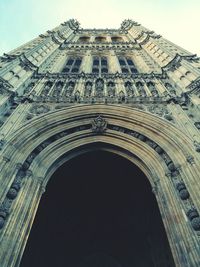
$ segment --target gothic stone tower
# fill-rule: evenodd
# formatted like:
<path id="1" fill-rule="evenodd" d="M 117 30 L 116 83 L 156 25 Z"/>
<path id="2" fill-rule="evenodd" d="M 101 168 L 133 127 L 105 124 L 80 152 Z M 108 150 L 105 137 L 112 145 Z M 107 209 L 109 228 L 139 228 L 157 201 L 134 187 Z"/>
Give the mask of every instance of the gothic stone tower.
<path id="1" fill-rule="evenodd" d="M 125 20 L 119 29 L 82 29 L 77 21 L 72 19 L 45 33 L 0 58 L 0 114 L 1 118 L 0 147 L 1 151 L 0 202 L 0 267 L 15 267 L 19 265 L 41 196 L 53 172 L 65 162 L 79 154 L 93 149 L 98 145 L 102 150 L 107 149 L 128 159 L 138 166 L 148 178 L 156 197 L 176 267 L 200 267 L 200 184 L 199 179 L 200 163 L 200 59 L 196 56 L 131 20 Z"/>

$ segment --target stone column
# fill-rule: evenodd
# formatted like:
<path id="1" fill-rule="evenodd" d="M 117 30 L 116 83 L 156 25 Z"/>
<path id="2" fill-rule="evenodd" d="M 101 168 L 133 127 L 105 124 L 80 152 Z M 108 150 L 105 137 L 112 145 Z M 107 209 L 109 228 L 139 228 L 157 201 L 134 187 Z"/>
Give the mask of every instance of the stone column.
<path id="1" fill-rule="evenodd" d="M 1 231 L 0 235 L 1 247 L 0 255 L 2 267 L 16 267 L 20 266 L 20 261 L 25 247 L 32 224 L 39 204 L 40 199 L 44 190 L 42 184 L 43 178 L 29 177 L 25 177 L 25 183 L 21 189 L 11 208 L 11 211 L 4 227 Z M 30 176 L 30 172 L 28 175 Z"/>

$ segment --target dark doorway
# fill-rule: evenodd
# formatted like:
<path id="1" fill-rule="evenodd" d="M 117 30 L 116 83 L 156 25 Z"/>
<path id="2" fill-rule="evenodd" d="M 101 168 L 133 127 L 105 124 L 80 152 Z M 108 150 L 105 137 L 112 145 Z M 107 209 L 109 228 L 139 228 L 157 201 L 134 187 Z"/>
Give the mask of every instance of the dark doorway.
<path id="1" fill-rule="evenodd" d="M 54 174 L 48 184 L 47 189 L 41 200 L 39 207 L 23 257 L 20 267 L 56 267 L 150 267 L 173 267 L 174 265 L 163 225 L 155 197 L 151 191 L 151 187 L 147 178 L 139 168 L 129 161 L 117 155 L 108 152 L 98 151 L 94 151 L 78 156 L 62 165 Z"/>

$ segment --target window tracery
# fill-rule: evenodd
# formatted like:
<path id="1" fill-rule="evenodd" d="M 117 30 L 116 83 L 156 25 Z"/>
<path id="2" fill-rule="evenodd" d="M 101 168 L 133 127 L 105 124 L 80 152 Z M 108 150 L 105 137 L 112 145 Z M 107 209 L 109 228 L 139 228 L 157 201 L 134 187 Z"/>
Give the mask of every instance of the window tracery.
<path id="1" fill-rule="evenodd" d="M 138 72 L 137 68 L 136 67 L 131 58 L 128 58 L 120 56 L 119 58 L 118 56 L 118 60 L 123 74 L 124 73 L 126 74 L 128 73 L 137 74 Z"/>
<path id="2" fill-rule="evenodd" d="M 105 57 L 95 57 L 93 58 L 93 62 L 92 73 L 94 73 L 99 74 L 99 75 L 108 73 L 108 65 L 107 58 Z"/>
<path id="3" fill-rule="evenodd" d="M 64 73 L 78 73 L 80 71 L 80 67 L 82 62 L 82 58 L 78 57 L 79 58 L 72 58 L 70 57 L 67 61 L 66 65 L 65 66 L 62 71 Z"/>

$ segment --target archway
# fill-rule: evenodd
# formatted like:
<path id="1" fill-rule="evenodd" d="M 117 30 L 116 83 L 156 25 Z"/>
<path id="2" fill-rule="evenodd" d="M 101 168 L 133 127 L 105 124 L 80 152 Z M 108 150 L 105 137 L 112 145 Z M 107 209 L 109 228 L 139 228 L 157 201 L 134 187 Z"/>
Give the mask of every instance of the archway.
<path id="1" fill-rule="evenodd" d="M 200 219 L 198 208 L 199 199 L 198 195 L 200 186 L 197 182 L 200 169 L 197 163 L 199 159 L 192 139 L 184 134 L 173 124 L 157 116 L 136 108 L 104 104 L 84 105 L 68 107 L 59 106 L 54 110 L 35 118 L 29 122 L 20 125 L 18 129 L 7 139 L 3 147 L 1 162 L 1 186 L 0 190 L 2 203 L 0 214 L 0 240 L 2 244 L 0 254 L 2 265 L 6 267 L 20 267 L 20 262 L 35 215 L 43 192 L 50 178 L 59 166 L 73 157 L 93 149 L 98 144 L 105 150 L 111 151 L 128 159 L 138 166 L 148 178 L 155 194 L 176 266 L 199 266 L 199 253 L 198 236 L 200 228 Z"/>
<path id="2" fill-rule="evenodd" d="M 145 266 L 152 267 L 156 266 L 169 267 L 174 266 L 166 235 L 155 197 L 151 190 L 151 186 L 147 178 L 141 170 L 131 162 L 124 158 L 113 153 L 100 150 L 102 146 L 96 146 L 97 150 L 80 155 L 62 165 L 53 175 L 48 183 L 47 189 L 41 201 L 39 208 L 28 243 L 20 267 L 44 266 L 75 267 L 98 267 Z"/>

